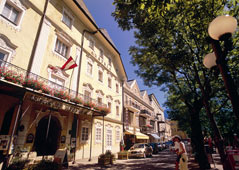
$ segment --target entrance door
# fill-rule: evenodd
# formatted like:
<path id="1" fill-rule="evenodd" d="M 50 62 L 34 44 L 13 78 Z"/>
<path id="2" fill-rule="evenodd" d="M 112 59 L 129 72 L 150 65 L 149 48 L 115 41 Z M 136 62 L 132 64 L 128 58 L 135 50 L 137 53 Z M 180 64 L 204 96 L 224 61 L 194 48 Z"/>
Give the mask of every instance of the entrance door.
<path id="1" fill-rule="evenodd" d="M 50 122 L 48 136 L 46 140 L 46 136 L 49 119 L 49 116 L 45 116 L 47 117 L 44 117 L 39 121 L 38 126 L 36 130 L 34 146 L 38 156 L 49 155 L 54 155 L 59 146 L 59 144 L 60 140 L 59 140 L 61 132 L 61 127 L 58 119 L 57 118 L 52 116 Z"/>

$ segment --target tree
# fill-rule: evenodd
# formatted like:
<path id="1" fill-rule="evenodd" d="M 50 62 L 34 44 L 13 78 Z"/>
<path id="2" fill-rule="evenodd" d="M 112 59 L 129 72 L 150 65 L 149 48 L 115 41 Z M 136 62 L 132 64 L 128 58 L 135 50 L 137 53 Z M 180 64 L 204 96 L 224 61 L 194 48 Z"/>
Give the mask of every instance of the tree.
<path id="1" fill-rule="evenodd" d="M 135 29 L 136 46 L 131 47 L 129 51 L 132 56 L 132 63 L 139 66 L 139 70 L 135 72 L 144 79 L 146 85 L 163 85 L 167 88 L 169 95 L 177 95 L 179 99 L 183 102 L 190 116 L 192 142 L 194 143 L 196 151 L 200 158 L 199 163 L 201 168 L 204 169 L 208 167 L 207 159 L 203 150 L 203 141 L 200 117 L 200 113 L 204 105 L 204 107 L 216 136 L 216 142 L 219 148 L 222 162 L 225 163 L 225 154 L 222 143 L 222 138 L 215 121 L 212 112 L 210 100 L 220 98 L 218 91 L 222 90 L 225 95 L 224 87 L 219 83 L 214 74 L 218 70 L 206 70 L 202 64 L 203 56 L 211 51 L 210 45 L 207 40 L 207 28 L 210 21 L 223 12 L 227 12 L 234 15 L 238 8 L 235 1 L 231 1 L 219 0 L 220 1 L 200 0 L 191 1 L 183 0 L 168 0 L 164 1 L 150 0 L 115 0 L 114 4 L 116 7 L 115 12 L 112 14 L 119 25 L 124 30 Z M 224 168 L 227 166 L 224 163 Z"/>

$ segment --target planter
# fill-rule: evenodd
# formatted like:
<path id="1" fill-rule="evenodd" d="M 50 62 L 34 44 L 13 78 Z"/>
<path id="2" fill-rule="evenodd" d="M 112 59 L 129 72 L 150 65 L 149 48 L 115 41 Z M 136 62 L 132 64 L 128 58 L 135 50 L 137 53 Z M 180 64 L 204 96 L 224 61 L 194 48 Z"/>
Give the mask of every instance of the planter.
<path id="1" fill-rule="evenodd" d="M 98 163 L 99 165 L 103 165 L 103 166 L 111 164 L 111 158 L 109 157 L 104 157 L 102 158 L 98 158 Z"/>
<path id="2" fill-rule="evenodd" d="M 121 151 L 123 152 L 118 152 L 118 159 L 125 160 L 129 159 L 128 158 L 128 152 L 126 151 Z"/>

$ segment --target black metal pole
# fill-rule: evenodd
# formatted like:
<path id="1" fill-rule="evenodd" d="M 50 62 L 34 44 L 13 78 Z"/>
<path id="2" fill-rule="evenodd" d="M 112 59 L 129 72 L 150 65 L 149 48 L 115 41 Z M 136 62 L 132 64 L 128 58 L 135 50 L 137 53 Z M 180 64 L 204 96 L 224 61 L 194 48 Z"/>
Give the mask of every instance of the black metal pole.
<path id="1" fill-rule="evenodd" d="M 91 161 L 92 145 L 92 141 L 93 131 L 93 114 L 92 112 L 91 123 L 91 135 L 90 148 L 90 156 L 88 161 Z"/>
<path id="2" fill-rule="evenodd" d="M 237 87 L 236 87 L 232 78 L 229 71 L 226 60 L 225 59 L 226 56 L 223 54 L 219 41 L 213 40 L 211 40 L 212 47 L 214 51 L 217 61 L 217 65 L 219 69 L 223 79 L 225 87 L 227 91 L 227 92 L 232 104 L 233 110 L 234 113 L 238 122 L 239 122 L 239 100 L 237 91 Z"/>
<path id="3" fill-rule="evenodd" d="M 75 156 L 76 158 L 75 154 L 76 156 L 77 142 L 77 138 L 78 130 L 79 120 L 77 115 L 76 128 L 75 141 L 75 146 L 74 155 L 72 163 L 73 165 L 75 162 Z"/>
<path id="4" fill-rule="evenodd" d="M 104 154 L 104 114 L 103 116 L 103 129 L 102 142 L 102 154 Z"/>

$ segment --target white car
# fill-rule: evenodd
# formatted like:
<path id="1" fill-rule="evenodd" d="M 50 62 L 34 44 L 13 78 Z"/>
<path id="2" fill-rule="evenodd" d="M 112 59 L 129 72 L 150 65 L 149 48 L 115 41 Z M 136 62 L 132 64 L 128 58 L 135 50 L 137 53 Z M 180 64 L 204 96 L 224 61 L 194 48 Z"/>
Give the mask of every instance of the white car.
<path id="1" fill-rule="evenodd" d="M 150 156 L 151 158 L 153 151 L 153 150 L 151 146 L 145 143 L 136 143 L 138 144 L 134 144 L 130 149 L 128 152 L 129 152 L 129 157 L 144 157 L 142 158 L 148 157 Z"/>

